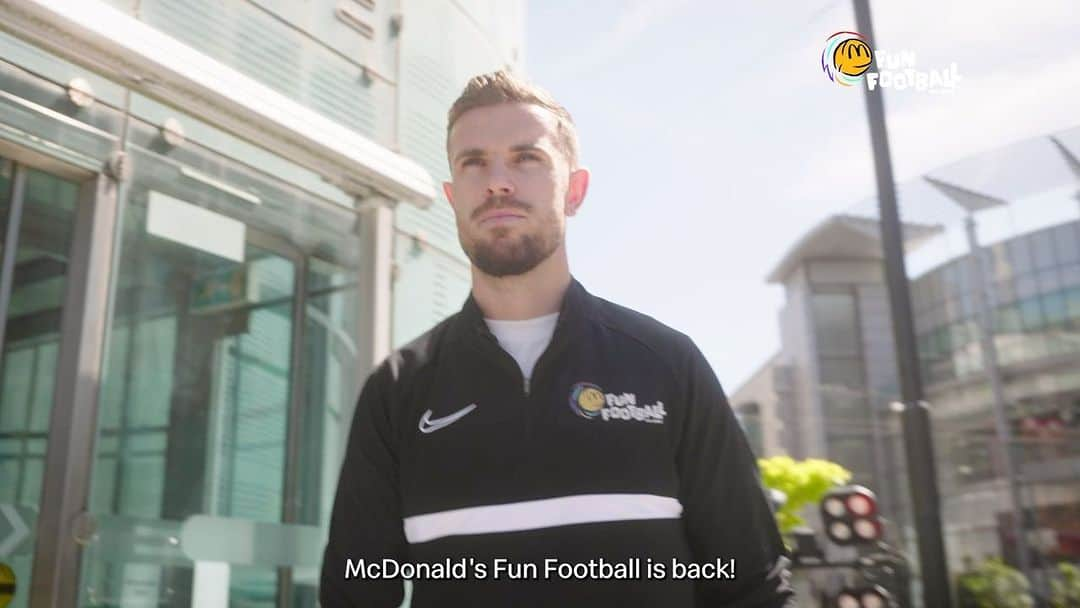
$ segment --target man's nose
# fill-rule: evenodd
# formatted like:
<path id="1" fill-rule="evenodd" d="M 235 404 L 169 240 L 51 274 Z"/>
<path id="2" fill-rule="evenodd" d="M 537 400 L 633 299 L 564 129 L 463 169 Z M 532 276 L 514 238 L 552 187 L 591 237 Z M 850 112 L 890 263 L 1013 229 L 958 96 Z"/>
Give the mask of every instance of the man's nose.
<path id="1" fill-rule="evenodd" d="M 497 165 L 492 167 L 488 177 L 488 185 L 487 189 L 489 196 L 506 196 L 514 193 L 514 186 L 506 169 L 501 166 Z"/>

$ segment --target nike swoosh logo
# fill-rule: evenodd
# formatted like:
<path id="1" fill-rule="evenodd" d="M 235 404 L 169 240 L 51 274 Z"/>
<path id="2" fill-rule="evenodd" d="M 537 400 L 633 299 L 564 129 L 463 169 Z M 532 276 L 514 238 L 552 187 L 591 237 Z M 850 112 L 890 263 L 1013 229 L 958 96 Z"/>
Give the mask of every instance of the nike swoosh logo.
<path id="1" fill-rule="evenodd" d="M 426 433 L 430 433 L 443 428 L 455 422 L 471 412 L 478 406 L 473 403 L 452 414 L 436 419 L 431 419 L 432 410 L 428 409 L 420 419 L 418 427 L 421 432 Z"/>

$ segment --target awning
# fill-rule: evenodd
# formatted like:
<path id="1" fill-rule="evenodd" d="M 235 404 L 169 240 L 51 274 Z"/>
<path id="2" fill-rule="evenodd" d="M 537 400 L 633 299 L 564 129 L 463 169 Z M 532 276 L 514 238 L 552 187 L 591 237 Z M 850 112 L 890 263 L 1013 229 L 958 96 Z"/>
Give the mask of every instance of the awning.
<path id="1" fill-rule="evenodd" d="M 0 28 L 110 79 L 184 111 L 321 174 L 342 189 L 360 196 L 376 193 L 391 199 L 426 206 L 434 200 L 437 192 L 431 176 L 420 165 L 388 149 L 119 10 L 100 0 L 0 0 Z"/>

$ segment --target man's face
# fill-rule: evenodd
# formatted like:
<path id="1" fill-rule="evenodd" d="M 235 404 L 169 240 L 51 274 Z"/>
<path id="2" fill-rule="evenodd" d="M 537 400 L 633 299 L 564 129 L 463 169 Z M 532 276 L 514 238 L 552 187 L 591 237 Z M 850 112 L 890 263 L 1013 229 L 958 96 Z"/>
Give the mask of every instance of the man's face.
<path id="1" fill-rule="evenodd" d="M 444 191 L 454 210 L 461 245 L 474 266 L 490 276 L 501 277 L 527 273 L 563 246 L 566 216 L 574 215 L 583 200 L 588 182 L 588 172 L 582 168 L 571 172 L 567 158 L 558 146 L 556 117 L 541 106 L 519 103 L 503 103 L 469 110 L 459 117 L 450 133 L 448 148 L 452 181 L 443 184 Z"/>

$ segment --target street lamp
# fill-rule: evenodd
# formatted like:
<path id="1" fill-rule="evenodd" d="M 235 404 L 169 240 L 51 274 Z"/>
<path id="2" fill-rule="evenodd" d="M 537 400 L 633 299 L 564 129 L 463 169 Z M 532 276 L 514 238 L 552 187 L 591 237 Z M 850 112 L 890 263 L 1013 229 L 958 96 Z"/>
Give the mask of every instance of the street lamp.
<path id="1" fill-rule="evenodd" d="M 936 608 L 949 608 L 951 601 L 941 517 L 941 511 L 928 405 L 925 401 L 915 341 L 914 325 L 903 251 L 903 239 L 897 204 L 885 117 L 882 87 L 868 88 L 864 92 L 875 167 L 885 271 L 902 400 L 906 406 L 902 417 L 905 448 L 915 527 L 918 533 L 918 549 L 923 577 L 923 594 L 925 603 Z M 858 32 L 874 41 L 869 0 L 852 0 Z"/>

